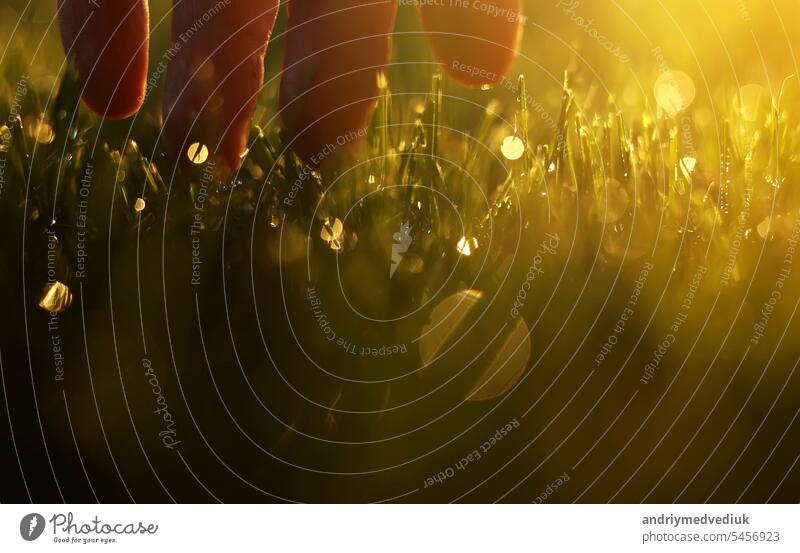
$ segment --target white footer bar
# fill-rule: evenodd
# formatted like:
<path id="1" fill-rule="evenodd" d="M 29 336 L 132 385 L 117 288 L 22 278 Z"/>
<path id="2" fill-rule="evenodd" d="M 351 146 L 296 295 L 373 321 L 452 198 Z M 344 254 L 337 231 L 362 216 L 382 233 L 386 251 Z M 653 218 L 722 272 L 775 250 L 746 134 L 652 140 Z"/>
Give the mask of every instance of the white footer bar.
<path id="1" fill-rule="evenodd" d="M 715 505 L 711 506 L 639 505 L 349 505 L 327 506 L 301 505 L 231 505 L 213 506 L 191 505 L 0 505 L 0 551 L 16 552 L 48 550 L 126 552 L 192 550 L 334 552 L 375 552 L 480 551 L 515 552 L 576 550 L 581 547 L 604 551 L 770 551 L 800 551 L 798 532 L 800 509 L 797 505 Z"/>

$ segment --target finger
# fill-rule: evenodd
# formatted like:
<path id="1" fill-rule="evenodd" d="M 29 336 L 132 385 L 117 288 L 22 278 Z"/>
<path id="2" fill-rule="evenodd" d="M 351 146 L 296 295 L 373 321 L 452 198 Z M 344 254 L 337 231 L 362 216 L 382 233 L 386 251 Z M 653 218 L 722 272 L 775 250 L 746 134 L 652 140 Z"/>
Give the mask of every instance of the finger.
<path id="1" fill-rule="evenodd" d="M 77 68 L 83 87 L 82 97 L 87 106 L 97 113 L 111 119 L 120 119 L 130 116 L 140 108 L 144 95 L 147 75 L 149 32 L 148 6 L 146 0 L 58 0 L 59 19 L 62 41 L 68 58 Z"/>
<path id="2" fill-rule="evenodd" d="M 521 0 L 485 0 L 481 2 L 447 4 L 424 2 L 418 4 L 423 27 L 426 32 L 434 55 L 444 69 L 452 78 L 465 85 L 475 87 L 496 85 L 509 70 L 515 58 L 521 38 L 523 20 Z"/>
<path id="3" fill-rule="evenodd" d="M 225 176 L 239 167 L 246 148 L 250 122 L 263 81 L 266 48 L 273 29 L 279 6 L 279 0 L 175 0 L 172 25 L 173 43 L 165 88 L 164 131 L 168 148 L 184 162 L 188 162 L 186 152 L 191 144 L 200 143 L 214 153 L 217 175 Z"/>
<path id="4" fill-rule="evenodd" d="M 391 57 L 391 36 L 397 11 L 397 0 L 289 0 L 284 64 L 280 92 L 281 113 L 286 135 L 296 153 L 309 164 L 318 165 L 336 153 L 352 151 L 363 137 L 379 93 L 378 76 L 384 69 Z"/>

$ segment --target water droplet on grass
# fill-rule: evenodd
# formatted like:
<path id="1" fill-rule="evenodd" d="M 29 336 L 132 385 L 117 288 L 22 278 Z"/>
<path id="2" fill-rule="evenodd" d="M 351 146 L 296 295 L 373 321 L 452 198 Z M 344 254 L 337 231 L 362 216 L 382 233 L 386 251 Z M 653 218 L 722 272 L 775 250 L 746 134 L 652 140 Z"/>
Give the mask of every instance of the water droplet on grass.
<path id="1" fill-rule="evenodd" d="M 342 243 L 344 232 L 343 222 L 337 218 L 332 223 L 330 219 L 326 219 L 320 233 L 320 237 L 326 242 L 327 242 L 331 249 L 337 252 L 343 250 L 343 243 Z"/>
<path id="2" fill-rule="evenodd" d="M 38 304 L 40 308 L 53 313 L 62 313 L 72 304 L 72 294 L 68 286 L 58 281 L 54 281 L 46 285 L 41 298 Z"/>
<path id="3" fill-rule="evenodd" d="M 49 144 L 53 142 L 55 135 L 53 128 L 43 117 L 36 117 L 31 122 L 28 128 L 29 135 L 41 144 Z"/>
<path id="4" fill-rule="evenodd" d="M 478 243 L 476 238 L 469 238 L 465 236 L 462 236 L 457 245 L 457 249 L 458 253 L 464 256 L 471 256 L 474 250 L 478 249 Z"/>
<path id="5" fill-rule="evenodd" d="M 661 74 L 656 81 L 654 88 L 654 95 L 659 106 L 672 117 L 685 110 L 691 105 L 695 98 L 696 90 L 694 83 L 690 76 L 681 71 L 673 70 L 669 70 Z"/>
<path id="6" fill-rule="evenodd" d="M 187 153 L 187 157 L 192 163 L 200 165 L 206 162 L 208 158 L 209 154 L 208 148 L 204 145 L 200 143 L 194 143 L 189 146 Z"/>
<path id="7" fill-rule="evenodd" d="M 514 161 L 520 159 L 523 155 L 525 151 L 525 145 L 523 140 L 517 136 L 512 135 L 505 138 L 501 146 L 501 153 L 509 160 Z"/>
<path id="8" fill-rule="evenodd" d="M 285 216 L 285 214 L 281 210 L 274 208 L 270 211 L 269 222 L 271 228 L 279 228 Z"/>

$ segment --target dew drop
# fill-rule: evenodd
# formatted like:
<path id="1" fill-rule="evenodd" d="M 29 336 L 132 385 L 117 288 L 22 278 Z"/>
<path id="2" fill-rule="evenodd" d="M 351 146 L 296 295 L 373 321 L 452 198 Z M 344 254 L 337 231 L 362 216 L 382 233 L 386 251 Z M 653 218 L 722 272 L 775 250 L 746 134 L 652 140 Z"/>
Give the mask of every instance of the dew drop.
<path id="1" fill-rule="evenodd" d="M 697 158 L 690 156 L 682 158 L 681 165 L 685 172 L 689 173 L 689 174 L 694 172 L 697 165 Z"/>
<path id="2" fill-rule="evenodd" d="M 209 154 L 208 148 L 204 145 L 200 143 L 194 143 L 189 146 L 187 153 L 187 156 L 190 161 L 195 164 L 202 164 L 206 162 L 208 158 Z"/>
<path id="3" fill-rule="evenodd" d="M 478 249 L 478 243 L 476 238 L 469 238 L 465 236 L 462 236 L 457 245 L 457 249 L 458 253 L 464 256 L 471 256 L 474 250 Z"/>
<path id="4" fill-rule="evenodd" d="M 270 212 L 269 222 L 270 228 L 279 228 L 285 216 L 285 214 L 281 210 L 273 208 Z"/>
<path id="5" fill-rule="evenodd" d="M 321 228 L 320 237 L 326 242 L 327 242 L 331 249 L 337 252 L 343 250 L 342 238 L 343 240 L 344 230 L 343 224 L 340 219 L 336 218 L 332 223 L 330 219 L 326 219 L 322 229 Z"/>
<path id="6" fill-rule="evenodd" d="M 0 152 L 5 152 L 8 150 L 8 146 L 12 138 L 12 135 L 10 130 L 5 124 L 0 127 Z"/>
<path id="7" fill-rule="evenodd" d="M 54 281 L 47 284 L 44 289 L 42 296 L 38 304 L 43 310 L 53 313 L 63 313 L 72 304 L 72 294 L 68 286 L 58 281 Z"/>
<path id="8" fill-rule="evenodd" d="M 694 83 L 690 76 L 681 71 L 673 70 L 668 70 L 661 74 L 656 81 L 654 88 L 654 94 L 658 105 L 672 117 L 685 110 L 691 105 L 695 98 L 696 92 L 696 88 Z"/>
<path id="9" fill-rule="evenodd" d="M 525 145 L 523 140 L 517 136 L 513 135 L 505 138 L 501 146 L 501 151 L 506 158 L 513 161 L 520 159 L 523 155 L 525 151 Z"/>
<path id="10" fill-rule="evenodd" d="M 55 135 L 53 128 L 43 117 L 38 117 L 33 120 L 28 128 L 29 133 L 31 137 L 41 144 L 49 144 L 53 142 Z"/>

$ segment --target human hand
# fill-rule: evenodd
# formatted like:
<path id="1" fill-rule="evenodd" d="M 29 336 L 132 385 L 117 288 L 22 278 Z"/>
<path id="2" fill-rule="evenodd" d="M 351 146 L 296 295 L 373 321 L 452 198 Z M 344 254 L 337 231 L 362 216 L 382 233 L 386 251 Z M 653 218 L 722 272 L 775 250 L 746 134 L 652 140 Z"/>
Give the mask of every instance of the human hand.
<path id="1" fill-rule="evenodd" d="M 280 6 L 279 0 L 174 0 L 172 15 L 173 44 L 164 57 L 169 62 L 164 99 L 164 132 L 167 149 L 178 159 L 191 143 L 200 142 L 213 152 L 219 174 L 226 175 L 238 168 L 247 146 L 248 129 L 263 82 L 265 53 Z M 363 135 L 379 93 L 378 77 L 391 58 L 391 37 L 399 0 L 286 0 L 288 15 L 280 93 L 280 108 L 285 134 L 293 149 L 305 162 L 316 163 L 317 155 L 330 144 L 337 145 L 337 137 Z M 63 46 L 82 78 L 84 103 L 97 113 L 112 120 L 130 117 L 141 107 L 148 90 L 149 21 L 147 0 L 58 0 Z M 513 62 L 521 34 L 521 0 L 404 0 L 417 6 L 433 53 L 448 74 L 466 86 L 483 87 L 497 84 Z M 352 140 L 340 149 L 352 150 L 357 142 Z"/>

